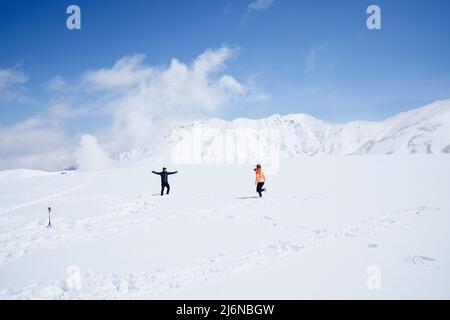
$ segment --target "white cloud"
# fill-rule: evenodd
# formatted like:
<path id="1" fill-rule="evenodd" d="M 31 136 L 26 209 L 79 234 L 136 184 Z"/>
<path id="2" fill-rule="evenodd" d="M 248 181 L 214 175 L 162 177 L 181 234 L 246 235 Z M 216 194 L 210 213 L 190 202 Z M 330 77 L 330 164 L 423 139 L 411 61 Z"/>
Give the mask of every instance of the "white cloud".
<path id="1" fill-rule="evenodd" d="M 249 11 L 260 11 L 268 9 L 273 4 L 274 0 L 253 0 L 249 5 Z"/>
<path id="2" fill-rule="evenodd" d="M 57 122 L 61 120 L 78 118 L 81 117 L 85 117 L 89 115 L 89 108 L 76 108 L 70 105 L 63 102 L 57 102 L 49 106 L 47 113 L 48 116 L 48 118 Z"/>
<path id="3" fill-rule="evenodd" d="M 80 108 L 74 108 L 69 105 L 61 103 L 54 103 L 44 112 L 36 116 L 28 118 L 15 124 L 7 126 L 0 126 L 0 169 L 27 168 L 46 170 L 60 170 L 74 164 L 72 154 L 77 137 L 68 135 L 65 129 L 65 124 L 69 121 L 86 115 L 87 110 Z"/>
<path id="4" fill-rule="evenodd" d="M 103 89 L 114 89 L 125 88 L 139 83 L 151 76 L 152 72 L 151 68 L 146 68 L 141 65 L 141 62 L 145 59 L 145 55 L 134 55 L 124 57 L 117 61 L 111 69 L 101 69 L 97 71 L 91 71 L 84 75 L 84 80 L 85 84 L 94 86 L 95 87 Z"/>
<path id="5" fill-rule="evenodd" d="M 8 101 L 25 102 L 30 100 L 21 92 L 21 86 L 28 81 L 29 77 L 22 72 L 14 69 L 0 69 L 0 102 L 4 101 Z"/>
<path id="6" fill-rule="evenodd" d="M 26 83 L 28 80 L 28 76 L 21 72 L 13 69 L 0 69 L 0 89 L 13 85 L 22 84 Z"/>
<path id="7" fill-rule="evenodd" d="M 102 78 L 103 83 L 114 83 L 126 86 L 127 90 L 122 91 L 118 96 L 116 91 L 114 97 L 105 105 L 112 116 L 113 124 L 110 129 L 111 136 L 109 146 L 113 152 L 145 144 L 155 135 L 153 131 L 158 130 L 166 124 L 190 119 L 202 115 L 209 115 L 238 98 L 244 98 L 247 93 L 246 87 L 231 75 L 222 73 L 226 66 L 226 62 L 233 56 L 234 51 L 226 46 L 215 50 L 209 49 L 201 54 L 189 64 L 184 63 L 174 58 L 167 67 L 147 67 L 142 64 L 142 56 L 134 56 L 119 60 L 112 69 L 102 69 L 97 72 L 90 72 L 88 79 L 97 79 Z M 117 70 L 129 70 L 123 73 Z M 119 78 L 118 74 L 127 74 Z M 121 68 L 116 68 L 119 63 Z"/>
<path id="8" fill-rule="evenodd" d="M 247 101 L 252 102 L 262 102 L 266 101 L 270 99 L 270 95 L 269 94 L 262 93 L 258 94 L 252 95 L 248 97 Z"/>
<path id="9" fill-rule="evenodd" d="M 220 78 L 220 86 L 226 90 L 229 90 L 234 93 L 241 95 L 245 94 L 246 89 L 245 88 L 242 84 L 235 80 L 232 76 L 226 75 L 225 75 Z"/>
<path id="10" fill-rule="evenodd" d="M 208 49 L 187 64 L 173 57 L 168 65 L 147 66 L 144 62 L 144 55 L 134 55 L 121 58 L 110 68 L 91 70 L 83 74 L 79 81 L 71 82 L 70 87 L 64 78 L 57 76 L 50 80 L 47 85 L 53 95 L 45 112 L 34 118 L 13 126 L 0 128 L 0 169 L 14 167 L 22 167 L 48 169 L 58 169 L 73 164 L 73 157 L 77 142 L 82 133 L 79 128 L 84 127 L 84 123 L 97 117 L 102 121 L 90 136 L 82 138 L 82 147 L 78 149 L 78 160 L 81 167 L 90 168 L 98 166 L 82 154 L 90 150 L 95 154 L 102 154 L 101 149 L 112 155 L 151 143 L 153 139 L 162 135 L 169 126 L 196 119 L 215 115 L 224 108 L 237 102 L 255 102 L 263 100 L 266 96 L 248 83 L 242 83 L 232 75 L 225 72 L 226 64 L 235 54 L 235 50 L 225 46 L 217 49 Z M 68 127 L 73 133 L 67 133 Z M 14 159 L 20 160 L 15 163 Z"/>
<path id="11" fill-rule="evenodd" d="M 55 76 L 46 83 L 46 86 L 48 90 L 53 91 L 64 91 L 69 89 L 68 85 L 65 80 L 62 76 Z"/>
<path id="12" fill-rule="evenodd" d="M 58 128 L 50 125 L 45 119 L 35 118 L 29 118 L 24 121 L 11 126 L 4 126 L 0 127 L 0 169 L 21 168 L 31 168 L 47 170 L 51 170 L 57 168 L 63 168 L 69 161 L 69 147 L 70 143 L 64 132 Z"/>
<path id="13" fill-rule="evenodd" d="M 82 135 L 80 142 L 80 146 L 76 149 L 74 154 L 76 162 L 78 169 L 85 171 L 91 171 L 109 169 L 112 165 L 112 161 L 108 153 L 99 145 L 96 137 L 91 135 Z"/>
<path id="14" fill-rule="evenodd" d="M 221 70 L 225 67 L 225 62 L 232 57 L 233 53 L 232 49 L 227 47 L 223 47 L 217 50 L 209 49 L 197 57 L 193 64 L 192 69 L 193 75 L 198 78 L 202 79 L 214 72 Z"/>

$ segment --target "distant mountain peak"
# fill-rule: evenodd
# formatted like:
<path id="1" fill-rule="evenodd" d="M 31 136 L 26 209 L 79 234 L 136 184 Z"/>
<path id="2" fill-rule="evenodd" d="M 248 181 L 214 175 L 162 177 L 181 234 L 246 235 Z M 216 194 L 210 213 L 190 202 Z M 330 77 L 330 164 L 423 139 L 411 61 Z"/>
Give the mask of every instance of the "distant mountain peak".
<path id="1" fill-rule="evenodd" d="M 354 155 L 377 154 L 450 154 L 450 99 L 435 101 L 425 106 L 397 114 L 382 121 L 354 121 L 338 124 L 332 124 L 305 114 L 274 115 L 261 119 L 255 119 L 239 118 L 229 121 L 218 118 L 213 118 L 173 128 L 165 136 L 161 137 L 152 145 L 130 151 L 119 156 L 120 161 L 150 158 L 166 158 L 170 157 L 172 149 L 180 145 L 192 143 L 192 139 L 202 139 L 200 146 L 201 157 L 212 159 L 224 143 L 224 137 L 231 132 L 235 134 L 235 139 L 246 139 L 245 130 L 252 130 L 257 135 L 265 136 L 264 130 L 274 130 L 279 132 L 279 149 L 281 157 L 293 157 L 305 155 L 311 156 L 318 155 Z"/>

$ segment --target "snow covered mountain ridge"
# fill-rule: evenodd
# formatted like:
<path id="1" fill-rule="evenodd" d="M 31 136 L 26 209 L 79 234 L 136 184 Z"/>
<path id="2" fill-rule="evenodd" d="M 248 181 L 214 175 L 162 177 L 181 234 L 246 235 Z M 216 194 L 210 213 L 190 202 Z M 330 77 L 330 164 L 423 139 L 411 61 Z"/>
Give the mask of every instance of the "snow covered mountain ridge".
<path id="1" fill-rule="evenodd" d="M 271 132 L 278 132 L 277 142 L 280 156 L 284 158 L 306 155 L 354 155 L 377 154 L 450 154 L 450 99 L 431 103 L 425 106 L 395 115 L 382 121 L 375 122 L 365 121 L 355 121 L 342 124 L 331 124 L 305 114 L 275 115 L 263 119 L 255 120 L 241 118 L 230 121 L 215 118 L 173 128 L 168 134 L 156 140 L 155 144 L 139 149 L 135 149 L 120 155 L 119 161 L 159 157 L 168 157 L 180 146 L 190 146 L 196 138 L 202 141 L 195 147 L 200 152 L 202 159 L 215 160 L 218 156 L 218 150 L 222 149 L 231 131 L 234 140 L 240 142 L 249 138 L 249 132 L 253 133 L 257 141 L 271 141 L 270 136 Z"/>

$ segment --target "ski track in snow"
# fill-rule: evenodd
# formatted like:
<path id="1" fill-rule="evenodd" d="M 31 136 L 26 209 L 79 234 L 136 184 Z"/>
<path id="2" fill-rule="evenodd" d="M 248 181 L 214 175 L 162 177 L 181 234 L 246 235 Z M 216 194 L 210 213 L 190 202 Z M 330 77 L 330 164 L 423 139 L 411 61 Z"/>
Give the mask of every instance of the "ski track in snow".
<path id="1" fill-rule="evenodd" d="M 31 282 L 19 291 L 6 290 L 0 291 L 0 299 L 28 299 L 32 298 L 55 299 L 93 299 L 156 298 L 163 293 L 219 277 L 224 274 L 249 270 L 262 266 L 284 257 L 301 252 L 305 248 L 317 246 L 327 241 L 335 241 L 340 239 L 357 237 L 364 234 L 383 232 L 400 225 L 399 221 L 403 216 L 426 214 L 440 209 L 422 206 L 414 209 L 402 210 L 349 225 L 338 231 L 318 230 L 311 230 L 311 236 L 303 240 L 277 241 L 266 246 L 248 250 L 240 257 L 220 253 L 214 256 L 206 257 L 196 265 L 182 269 L 170 268 L 153 270 L 146 272 L 124 275 L 102 273 L 91 270 L 82 271 L 83 286 L 82 290 L 71 290 L 64 281 L 57 280 L 49 282 Z M 175 218 L 204 219 L 221 211 L 239 209 L 243 205 L 237 205 L 221 208 L 213 208 L 169 215 L 165 217 L 149 215 L 136 219 L 128 219 L 133 215 L 157 209 L 157 204 L 150 205 L 147 196 L 140 196 L 137 200 L 120 204 L 121 209 L 109 214 L 93 218 L 87 218 L 72 222 L 61 220 L 54 222 L 60 227 L 51 229 L 47 235 L 42 235 L 43 225 L 34 224 L 28 228 L 29 232 L 21 238 L 16 239 L 15 244 L 2 252 L 2 263 L 6 263 L 20 257 L 11 254 L 27 241 L 32 240 L 29 247 L 22 248 L 21 256 L 35 247 L 44 247 L 58 245 L 69 239 L 86 239 L 86 234 L 92 237 L 113 236 L 127 233 L 126 229 L 136 224 L 145 227 L 157 226 L 166 220 Z M 427 268 L 435 272 L 439 270 L 433 258 L 421 256 L 406 257 L 404 262 L 414 267 Z M 258 223 L 265 223 L 276 228 L 283 227 L 277 224 L 269 217 L 261 217 L 251 214 L 238 219 L 250 219 Z M 108 220 L 119 215 L 127 216 L 127 220 L 120 221 L 120 226 Z M 242 204 L 248 206 L 266 205 L 269 200 L 264 200 Z M 304 198 L 304 202 L 323 195 Z M 95 226 L 99 224 L 103 225 L 101 229 Z M 6 251 L 10 254 L 5 256 Z"/>
<path id="2" fill-rule="evenodd" d="M 92 174 L 88 180 L 82 184 L 78 186 L 64 190 L 60 192 L 49 195 L 29 202 L 2 209 L 0 209 L 0 214 L 3 214 L 8 212 L 26 207 L 35 205 L 40 203 L 47 202 L 52 199 L 63 196 L 67 194 L 75 192 L 80 190 L 91 184 L 98 174 L 98 172 Z"/>

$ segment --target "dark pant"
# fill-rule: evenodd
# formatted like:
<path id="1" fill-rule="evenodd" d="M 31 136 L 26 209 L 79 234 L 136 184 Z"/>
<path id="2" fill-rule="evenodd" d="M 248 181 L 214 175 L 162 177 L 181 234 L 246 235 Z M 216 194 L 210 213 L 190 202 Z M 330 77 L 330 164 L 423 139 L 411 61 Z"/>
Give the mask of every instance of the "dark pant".
<path id="1" fill-rule="evenodd" d="M 257 188 L 256 190 L 260 197 L 262 197 L 262 191 L 265 191 L 264 187 L 263 189 L 264 182 L 260 182 L 258 183 L 257 184 Z"/>
<path id="2" fill-rule="evenodd" d="M 164 188 L 167 188 L 167 193 L 165 194 L 169 194 L 170 189 L 170 185 L 167 183 L 162 183 L 161 186 L 161 196 L 162 196 L 164 192 Z"/>

